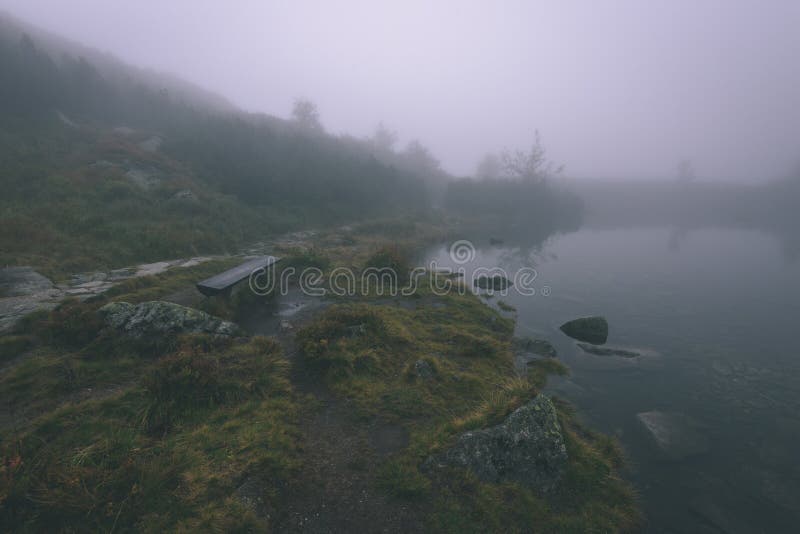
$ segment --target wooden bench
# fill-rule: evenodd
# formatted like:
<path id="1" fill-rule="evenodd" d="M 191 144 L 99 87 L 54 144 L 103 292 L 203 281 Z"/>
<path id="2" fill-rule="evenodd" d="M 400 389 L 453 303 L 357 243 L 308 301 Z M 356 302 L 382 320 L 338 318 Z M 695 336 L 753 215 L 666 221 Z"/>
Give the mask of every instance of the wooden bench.
<path id="1" fill-rule="evenodd" d="M 253 272 L 260 269 L 267 268 L 281 260 L 273 256 L 263 256 L 246 261 L 240 265 L 197 283 L 196 287 L 204 296 L 212 296 L 227 292 L 234 286 L 243 280 L 248 279 Z"/>

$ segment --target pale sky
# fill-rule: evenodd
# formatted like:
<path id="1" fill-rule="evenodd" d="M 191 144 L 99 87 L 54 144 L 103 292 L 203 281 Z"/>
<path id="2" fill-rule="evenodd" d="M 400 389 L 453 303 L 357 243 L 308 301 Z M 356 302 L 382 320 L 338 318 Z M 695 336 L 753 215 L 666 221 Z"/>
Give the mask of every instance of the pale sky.
<path id="1" fill-rule="evenodd" d="M 451 173 L 469 174 L 484 152 L 529 145 L 537 128 L 552 159 L 566 165 L 567 176 L 633 178 L 672 177 L 680 159 L 691 158 L 700 179 L 762 180 L 786 173 L 800 162 L 800 0 L 735 1 L 711 0 L 396 1 L 116 0 L 0 0 L 0 8 L 43 28 L 113 54 L 133 64 L 168 71 L 217 92 L 243 108 L 287 117 L 294 97 L 305 96 L 317 102 L 324 125 L 330 132 L 367 136 L 381 120 L 398 131 L 404 142 L 416 137 L 432 149 Z"/>

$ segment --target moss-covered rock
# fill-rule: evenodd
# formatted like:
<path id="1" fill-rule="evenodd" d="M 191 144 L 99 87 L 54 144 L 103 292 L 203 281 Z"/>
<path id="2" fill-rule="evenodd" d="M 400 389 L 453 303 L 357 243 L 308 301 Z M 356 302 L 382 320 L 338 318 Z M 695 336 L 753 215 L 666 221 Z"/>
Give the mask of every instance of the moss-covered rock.
<path id="1" fill-rule="evenodd" d="M 556 486 L 567 463 L 567 451 L 555 408 L 547 396 L 539 394 L 531 401 L 517 409 L 502 423 L 494 427 L 463 433 L 453 447 L 442 454 L 429 460 L 428 466 L 447 466 L 466 467 L 472 471 L 482 480 L 489 482 L 513 481 L 540 492 L 548 492 Z"/>
<path id="2" fill-rule="evenodd" d="M 168 302 L 158 301 L 140 303 L 136 305 L 124 302 L 113 302 L 102 307 L 98 311 L 107 325 L 122 331 L 126 334 L 137 338 L 154 335 L 193 333 L 203 333 L 221 336 L 235 336 L 240 329 L 235 324 L 210 315 L 202 311 Z"/>

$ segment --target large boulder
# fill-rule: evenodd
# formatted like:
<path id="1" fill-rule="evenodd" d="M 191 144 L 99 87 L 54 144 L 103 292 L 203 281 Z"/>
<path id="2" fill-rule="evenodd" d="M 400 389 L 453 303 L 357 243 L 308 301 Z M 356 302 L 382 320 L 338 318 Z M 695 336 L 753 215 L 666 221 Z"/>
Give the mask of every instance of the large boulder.
<path id="1" fill-rule="evenodd" d="M 169 302 L 157 301 L 140 303 L 136 305 L 124 302 L 113 302 L 102 307 L 99 311 L 108 325 L 134 337 L 157 335 L 187 333 L 204 333 L 221 336 L 233 336 L 239 332 L 238 326 L 232 323 L 198 310 Z"/>
<path id="2" fill-rule="evenodd" d="M 607 341 L 608 335 L 608 324 L 605 318 L 600 316 L 593 316 L 573 320 L 563 324 L 560 328 L 563 333 L 572 338 L 581 341 L 597 345 L 602 345 Z"/>
<path id="3" fill-rule="evenodd" d="M 426 463 L 428 467 L 454 466 L 468 468 L 481 479 L 488 482 L 514 481 L 540 492 L 548 492 L 557 485 L 567 462 L 567 452 L 555 408 L 549 398 L 541 394 L 508 416 L 504 422 L 494 427 L 463 433 L 452 448 L 439 455 L 430 458 Z"/>

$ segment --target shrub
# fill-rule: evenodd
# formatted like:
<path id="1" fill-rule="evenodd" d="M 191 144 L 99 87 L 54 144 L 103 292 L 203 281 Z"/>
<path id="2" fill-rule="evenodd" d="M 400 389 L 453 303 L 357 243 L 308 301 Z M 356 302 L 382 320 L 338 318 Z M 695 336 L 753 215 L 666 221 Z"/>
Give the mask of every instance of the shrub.
<path id="1" fill-rule="evenodd" d="M 398 281 L 403 282 L 408 280 L 409 274 L 412 268 L 411 263 L 406 252 L 402 250 L 397 246 L 383 246 L 371 256 L 368 259 L 365 264 L 365 269 L 379 269 L 377 270 L 389 269 L 396 273 Z"/>

